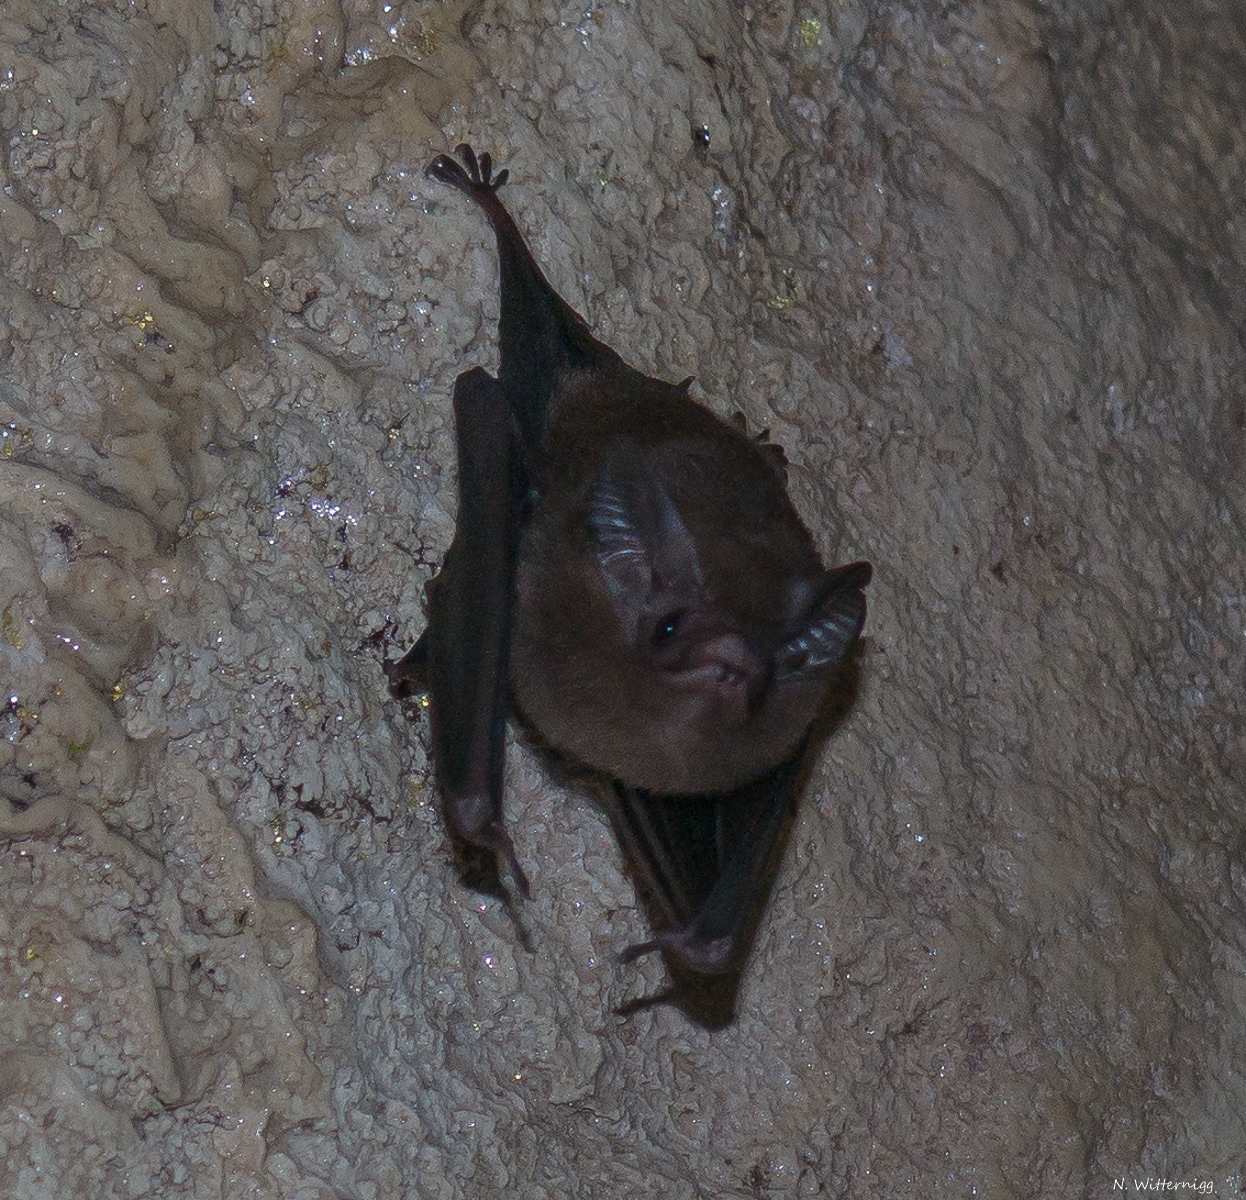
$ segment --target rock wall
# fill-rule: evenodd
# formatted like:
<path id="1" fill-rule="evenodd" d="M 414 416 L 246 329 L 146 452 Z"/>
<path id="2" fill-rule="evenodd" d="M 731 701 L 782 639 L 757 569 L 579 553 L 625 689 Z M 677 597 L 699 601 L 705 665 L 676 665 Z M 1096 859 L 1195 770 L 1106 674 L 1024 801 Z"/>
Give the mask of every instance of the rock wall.
<path id="1" fill-rule="evenodd" d="M 0 679 L 0 1142 L 12 1197 L 1023 1197 L 1108 1196 L 1119 1181 L 1168 1180 L 1241 1195 L 1246 1081 L 1246 756 L 1245 223 L 1246 25 L 1233 2 L 1194 3 L 1180 21 L 1161 3 L 650 3 L 154 0 L 124 6 L 8 0 L 0 14 Z M 662 963 L 614 961 L 646 928 L 603 817 L 520 743 L 509 755 L 509 821 L 536 895 L 515 913 L 458 880 L 429 777 L 425 735 L 388 697 L 380 669 L 424 627 L 420 595 L 454 528 L 452 380 L 464 365 L 495 365 L 496 263 L 480 214 L 422 173 L 429 157 L 467 137 L 512 170 L 507 199 L 556 286 L 628 360 L 769 431 L 790 458 L 793 496 L 829 559 L 871 558 L 876 567 L 857 706 L 818 760 L 729 1028 L 706 1031 L 669 1006 L 618 1018 L 614 1009 L 663 985 Z"/>

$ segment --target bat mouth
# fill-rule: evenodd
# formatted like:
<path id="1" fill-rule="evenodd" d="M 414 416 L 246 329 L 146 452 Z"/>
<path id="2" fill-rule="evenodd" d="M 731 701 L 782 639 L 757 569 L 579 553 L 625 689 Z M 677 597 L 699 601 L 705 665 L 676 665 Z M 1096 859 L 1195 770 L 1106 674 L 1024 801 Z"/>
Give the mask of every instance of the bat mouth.
<path id="1" fill-rule="evenodd" d="M 770 673 L 766 662 L 741 635 L 733 633 L 721 633 L 707 638 L 694 648 L 684 663 L 663 670 L 664 682 L 673 689 L 700 697 L 714 725 L 741 726 L 755 713 L 766 692 Z"/>
<path id="2" fill-rule="evenodd" d="M 762 661 L 741 635 L 726 633 L 707 638 L 686 656 L 684 663 L 666 668 L 665 672 L 669 682 L 675 686 L 693 688 L 719 686 L 747 686 L 764 674 Z"/>

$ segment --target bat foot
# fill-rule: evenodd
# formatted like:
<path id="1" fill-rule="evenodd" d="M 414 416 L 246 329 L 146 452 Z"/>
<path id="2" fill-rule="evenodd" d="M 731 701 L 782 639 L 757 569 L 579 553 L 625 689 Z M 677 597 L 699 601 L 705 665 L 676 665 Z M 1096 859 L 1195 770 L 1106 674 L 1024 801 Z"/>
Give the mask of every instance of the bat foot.
<path id="1" fill-rule="evenodd" d="M 487 152 L 477 156 L 470 144 L 462 143 L 455 149 L 462 162 L 447 154 L 440 155 L 431 162 L 425 171 L 427 175 L 477 198 L 483 193 L 493 193 L 507 182 L 510 172 L 506 169 L 501 169 L 494 178 L 491 155 Z"/>
<path id="2" fill-rule="evenodd" d="M 480 843 L 495 853 L 504 863 L 508 869 L 518 890 L 525 900 L 532 901 L 533 894 L 529 880 L 518 859 L 512 840 L 506 832 L 499 828 L 490 829 L 488 840 Z"/>
<path id="3" fill-rule="evenodd" d="M 630 946 L 620 953 L 618 960 L 623 965 L 655 951 L 661 951 L 675 959 L 678 964 L 697 975 L 710 976 L 729 974 L 735 971 L 736 947 L 733 938 L 698 939 L 686 930 L 662 932 L 652 940 Z"/>
<path id="4" fill-rule="evenodd" d="M 512 841 L 501 822 L 500 797 L 481 789 L 470 788 L 461 792 L 452 791 L 442 796 L 447 806 L 448 822 L 453 839 L 461 846 L 478 848 L 500 859 L 510 871 L 517 887 L 525 899 L 531 899 L 532 893 L 528 879 L 520 864 Z"/>
<path id="5" fill-rule="evenodd" d="M 618 1016 L 627 1020 L 642 1012 L 661 1006 L 671 1005 L 681 1010 L 688 1019 L 710 1031 L 722 1029 L 730 1025 L 736 1017 L 736 1000 L 741 976 L 736 972 L 714 975 L 702 975 L 682 969 L 676 964 L 667 963 L 671 973 L 671 982 L 656 993 L 635 998 L 616 1007 L 613 1012 Z"/>

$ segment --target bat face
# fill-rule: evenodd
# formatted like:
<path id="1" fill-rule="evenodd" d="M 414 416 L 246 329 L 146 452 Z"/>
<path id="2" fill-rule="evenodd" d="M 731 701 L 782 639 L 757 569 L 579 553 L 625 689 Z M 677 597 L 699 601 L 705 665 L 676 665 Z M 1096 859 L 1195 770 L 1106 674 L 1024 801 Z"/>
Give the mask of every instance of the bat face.
<path id="1" fill-rule="evenodd" d="M 460 374 L 453 393 L 459 453 L 459 511 L 455 538 L 429 591 L 429 624 L 412 651 L 385 669 L 396 694 L 429 691 L 431 747 L 451 835 L 460 843 L 484 849 L 504 861 L 525 894 L 527 881 L 503 822 L 502 787 L 506 719 L 512 703 L 549 746 L 614 780 L 610 816 L 650 912 L 656 938 L 623 954 L 624 961 L 657 948 L 684 978 L 736 978 L 794 810 L 809 730 L 864 623 L 868 562 L 826 570 L 786 494 L 775 453 L 690 399 L 687 386 L 645 377 L 599 341 L 545 279 L 501 200 L 489 158 L 460 145 L 461 163 L 443 154 L 428 173 L 468 195 L 488 217 L 496 236 L 501 268 L 500 369 L 496 380 L 477 367 Z"/>
<path id="2" fill-rule="evenodd" d="M 510 657 L 512 694 L 521 713 L 551 746 L 629 786 L 673 794 L 720 795 L 758 776 L 791 754 L 822 707 L 835 660 L 808 661 L 806 638 L 837 620 L 853 625 L 859 614 L 859 591 L 827 601 L 824 570 L 783 489 L 777 469 L 756 443 L 694 403 L 684 389 L 630 378 L 619 385 L 581 377 L 567 382 L 552 398 L 548 434 L 551 480 L 526 527 L 519 553 L 516 623 Z"/>

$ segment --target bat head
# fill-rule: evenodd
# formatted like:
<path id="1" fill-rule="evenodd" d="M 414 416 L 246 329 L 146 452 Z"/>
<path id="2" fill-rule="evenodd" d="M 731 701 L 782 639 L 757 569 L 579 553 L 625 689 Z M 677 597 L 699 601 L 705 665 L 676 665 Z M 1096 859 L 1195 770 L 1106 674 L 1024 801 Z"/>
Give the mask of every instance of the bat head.
<path id="1" fill-rule="evenodd" d="M 752 530 L 714 502 L 675 504 L 681 484 L 647 451 L 629 444 L 606 456 L 573 522 L 579 536 L 554 535 L 539 521 L 521 556 L 518 615 L 511 659 L 513 693 L 523 716 L 555 747 L 631 786 L 671 794 L 712 794 L 730 790 L 780 763 L 799 743 L 825 702 L 830 677 L 845 657 L 864 622 L 868 563 L 824 571 L 784 495 L 778 518 Z"/>

